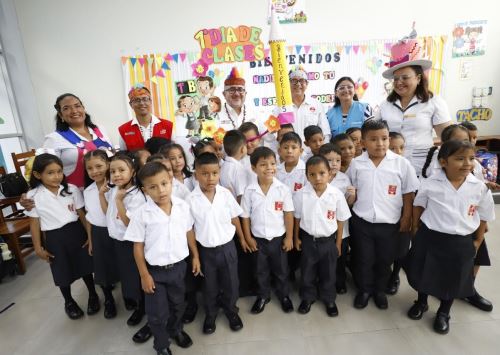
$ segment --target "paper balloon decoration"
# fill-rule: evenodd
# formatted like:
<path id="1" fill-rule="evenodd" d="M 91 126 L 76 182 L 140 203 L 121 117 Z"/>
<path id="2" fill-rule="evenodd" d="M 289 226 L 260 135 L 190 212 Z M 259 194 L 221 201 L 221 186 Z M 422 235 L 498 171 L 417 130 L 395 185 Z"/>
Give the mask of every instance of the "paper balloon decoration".
<path id="1" fill-rule="evenodd" d="M 213 138 L 216 143 L 220 145 L 224 144 L 223 143 L 223 141 L 226 131 L 221 127 L 219 127 L 213 134 Z"/>

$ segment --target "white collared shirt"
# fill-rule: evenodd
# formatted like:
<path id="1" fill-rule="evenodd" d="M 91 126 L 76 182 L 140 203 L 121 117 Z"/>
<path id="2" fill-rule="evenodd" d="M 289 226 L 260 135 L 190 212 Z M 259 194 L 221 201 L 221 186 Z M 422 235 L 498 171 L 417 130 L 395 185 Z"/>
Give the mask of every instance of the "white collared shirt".
<path id="1" fill-rule="evenodd" d="M 232 157 L 227 156 L 225 159 L 225 163 L 222 166 L 220 172 L 220 185 L 226 188 L 233 194 L 234 198 L 242 195 L 248 183 L 248 174 L 241 161 L 239 161 Z"/>
<path id="2" fill-rule="evenodd" d="M 464 236 L 474 233 L 479 226 L 481 220 L 489 222 L 495 219 L 495 208 L 493 199 L 491 193 L 485 184 L 476 178 L 470 173 L 458 190 L 454 188 L 446 176 L 445 171 L 440 171 L 422 182 L 420 186 L 416 197 L 414 201 L 414 206 L 419 206 L 425 209 L 421 217 L 422 222 L 430 229 L 444 233 Z"/>
<path id="3" fill-rule="evenodd" d="M 347 195 L 346 197 L 347 189 L 350 185 L 352 187 L 351 182 L 348 176 L 340 171 L 339 170 L 336 174 L 336 175 L 332 181 L 329 184 L 337 188 L 343 193 L 347 201 Z M 343 232 L 343 239 L 348 237 L 350 236 L 349 227 L 349 223 L 344 223 Z"/>
<path id="4" fill-rule="evenodd" d="M 233 197 L 229 190 L 217 184 L 215 195 L 212 204 L 198 186 L 190 194 L 187 199 L 194 221 L 194 230 L 196 235 L 196 239 L 203 247 L 214 247 L 225 244 L 232 240 L 235 233 L 235 227 L 231 222 L 232 219 L 239 216 L 242 212 L 241 208 Z"/>
<path id="5" fill-rule="evenodd" d="M 293 201 L 295 208 L 294 217 L 300 220 L 300 228 L 312 236 L 317 237 L 328 237 L 337 231 L 337 220 L 346 222 L 351 216 L 351 214 L 345 198 L 339 189 L 328 184 L 326 189 L 320 197 L 318 197 L 312 185 L 308 183 L 305 187 L 293 195 Z"/>
<path id="6" fill-rule="evenodd" d="M 187 235 L 188 231 L 192 230 L 193 222 L 187 203 L 175 197 L 171 197 L 172 206 L 170 215 L 166 214 L 153 200 L 149 199 L 142 207 L 133 213 L 129 224 L 123 239 L 134 242 L 143 242 L 145 258 L 148 264 L 158 266 L 163 266 L 176 263 L 186 258 L 189 254 Z"/>
<path id="7" fill-rule="evenodd" d="M 99 195 L 99 190 L 95 182 L 90 185 L 83 191 L 83 195 L 85 203 L 86 215 L 86 220 L 90 223 L 95 226 L 102 227 L 107 227 L 106 220 L 106 216 L 103 212 L 100 204 Z"/>
<path id="8" fill-rule="evenodd" d="M 152 115 L 151 121 L 149 125 L 146 127 L 140 126 L 143 128 L 140 131 L 144 142 L 147 142 L 153 135 L 154 126 L 159 123 L 161 122 L 159 118 L 154 115 Z M 120 149 L 123 150 L 127 150 L 127 147 L 124 140 L 123 139 L 120 134 L 119 141 Z M 135 117 L 131 120 L 131 124 L 139 126 L 139 123 L 136 117 Z"/>
<path id="9" fill-rule="evenodd" d="M 417 190 L 419 186 L 419 181 L 413 167 L 407 159 L 388 150 L 384 158 L 376 168 L 369 157 L 367 152 L 363 152 L 362 155 L 352 160 L 349 168 L 346 172 L 357 192 L 357 197 L 352 210 L 361 218 L 371 223 L 389 223 L 394 224 L 398 222 L 401 216 L 403 204 L 403 195 Z"/>
<path id="10" fill-rule="evenodd" d="M 110 237 L 120 241 L 124 240 L 123 238 L 126 231 L 127 227 L 118 216 L 118 210 L 116 204 L 116 195 L 118 191 L 118 187 L 115 186 L 105 195 L 108 202 L 108 207 L 106 215 L 106 221 Z M 133 186 L 128 189 L 123 201 L 126 211 L 127 217 L 130 218 L 133 213 L 146 202 L 146 198 L 139 188 Z"/>
<path id="11" fill-rule="evenodd" d="M 400 132 L 405 138 L 405 156 L 415 168 L 416 172 L 420 175 L 429 148 L 433 146 L 433 127 L 440 124 L 452 121 L 452 117 L 445 102 L 441 97 L 437 96 L 430 98 L 427 102 L 423 103 L 415 95 L 404 111 L 401 107 L 401 104 L 399 100 L 393 103 L 384 100 L 376 114 L 374 119 L 383 119 L 387 121 L 389 127 L 389 131 Z"/>
<path id="12" fill-rule="evenodd" d="M 285 166 L 285 162 L 278 165 L 277 170 L 277 176 L 276 174 L 277 179 L 288 187 L 289 187 L 292 192 L 296 192 L 305 186 L 307 181 L 305 171 L 305 163 L 300 158 L 297 164 L 290 172 L 286 172 Z"/>
<path id="13" fill-rule="evenodd" d="M 58 229 L 69 223 L 77 221 L 79 217 L 76 211 L 84 207 L 83 197 L 81 191 L 74 185 L 68 183 L 68 191 L 71 193 L 62 195 L 63 186 L 60 187 L 57 195 L 48 190 L 45 186 L 41 185 L 27 192 L 27 198 L 34 200 L 35 207 L 30 211 L 24 210 L 25 215 L 35 218 L 39 218 L 41 230 L 46 231 Z"/>
<path id="14" fill-rule="evenodd" d="M 241 110 L 240 115 L 229 105 L 226 103 L 223 104 L 219 113 L 218 127 L 223 128 L 226 132 L 230 130 L 238 129 L 243 122 L 251 122 L 255 123 L 258 127 L 260 132 L 262 128 L 258 122 L 256 118 L 254 113 L 248 105 L 244 105 Z M 227 112 L 225 111 L 227 107 Z"/>
<path id="15" fill-rule="evenodd" d="M 437 158 L 439 151 L 439 147 L 434 153 L 434 154 L 428 167 L 427 166 L 426 174 L 427 178 L 442 171 L 442 168 Z M 483 172 L 483 168 L 480 162 L 475 159 L 474 162 L 473 175 L 479 180 L 483 182 L 485 182 L 485 180 Z M 425 179 L 421 173 L 420 176 L 420 180 L 421 180 Z"/>
<path id="16" fill-rule="evenodd" d="M 250 158 L 249 154 L 248 156 L 247 154 L 241 161 L 242 164 L 245 170 L 247 177 L 247 185 L 257 182 L 257 176 L 255 172 L 252 169 Z"/>
<path id="17" fill-rule="evenodd" d="M 307 127 L 311 125 L 316 125 L 320 127 L 323 133 L 325 142 L 330 141 L 331 131 L 324 109 L 323 105 L 317 100 L 306 96 L 300 107 L 293 104 L 295 119 L 293 123 L 294 130 L 301 138 L 303 142 L 305 141 L 304 130 Z"/>
<path id="18" fill-rule="evenodd" d="M 174 196 L 183 200 L 186 200 L 187 196 L 191 193 L 188 187 L 184 184 L 179 181 L 175 178 L 173 178 L 172 189 L 172 196 Z"/>
<path id="19" fill-rule="evenodd" d="M 273 178 L 273 182 L 269 188 L 267 194 L 264 194 L 258 182 L 251 183 L 245 191 L 242 198 L 241 205 L 243 212 L 241 218 L 250 218 L 252 236 L 269 240 L 277 237 L 281 237 L 286 231 L 284 219 L 284 212 L 292 212 L 294 209 L 291 192 L 288 187 L 275 178 Z"/>
<path id="20" fill-rule="evenodd" d="M 47 148 L 54 149 L 55 155 L 59 157 L 63 163 L 63 171 L 66 177 L 72 174 L 76 168 L 78 157 L 78 148 L 67 140 L 57 132 L 53 132 L 47 135 L 46 134 L 43 144 L 43 148 Z M 103 136 L 102 139 L 112 145 L 111 141 L 105 132 L 100 126 L 99 129 Z M 92 136 L 92 140 L 96 140 L 98 137 L 92 128 L 88 127 L 89 132 Z M 88 142 L 86 138 L 82 136 L 72 129 L 69 128 L 73 133 L 83 141 Z"/>

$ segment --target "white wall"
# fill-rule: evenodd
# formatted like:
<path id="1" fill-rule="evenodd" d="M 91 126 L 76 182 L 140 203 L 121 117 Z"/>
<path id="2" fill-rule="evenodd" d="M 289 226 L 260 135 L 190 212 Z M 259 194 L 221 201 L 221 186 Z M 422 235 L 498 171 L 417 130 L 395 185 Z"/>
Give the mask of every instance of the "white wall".
<path id="1" fill-rule="evenodd" d="M 199 49 L 193 35 L 199 29 L 230 25 L 248 24 L 264 28 L 263 39 L 268 37 L 267 14 L 267 0 L 216 0 L 208 1 L 134 0 L 14 0 L 21 34 L 41 122 L 45 133 L 53 130 L 54 102 L 58 94 L 72 92 L 80 96 L 97 123 L 104 125 L 113 138 L 117 137 L 116 127 L 127 119 L 120 60 L 120 56 L 156 52 L 174 52 Z M 341 1 L 307 0 L 308 23 L 301 25 L 286 25 L 289 44 L 299 44 L 348 40 L 399 38 L 409 33 L 412 21 L 416 21 L 419 35 L 448 35 L 450 40 L 454 22 L 488 19 L 488 44 L 486 55 L 471 59 L 473 63 L 472 79 L 465 81 L 458 81 L 459 60 L 451 58 L 451 52 L 446 54 L 445 98 L 453 115 L 457 110 L 470 107 L 472 86 L 494 86 L 490 104 L 495 116 L 491 121 L 477 123 L 482 134 L 500 134 L 500 105 L 497 101 L 500 84 L 500 67 L 497 60 L 500 56 L 500 21 L 493 19 L 500 9 L 495 0 L 469 1 L 404 0 L 398 1 L 374 0 Z"/>

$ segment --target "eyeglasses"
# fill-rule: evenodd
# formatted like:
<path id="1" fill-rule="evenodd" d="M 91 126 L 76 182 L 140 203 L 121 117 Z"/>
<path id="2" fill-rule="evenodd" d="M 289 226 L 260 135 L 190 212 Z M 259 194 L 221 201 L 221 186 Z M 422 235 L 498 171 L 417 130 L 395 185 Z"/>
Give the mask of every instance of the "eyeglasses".
<path id="1" fill-rule="evenodd" d="M 354 86 L 350 85 L 344 85 L 340 86 L 335 90 L 340 91 L 350 91 L 354 90 Z"/>
<path id="2" fill-rule="evenodd" d="M 303 79 L 291 79 L 290 82 L 290 84 L 295 86 L 299 84 L 303 85 L 302 86 L 306 84 L 307 82 L 307 80 Z"/>
<path id="3" fill-rule="evenodd" d="M 246 92 L 244 87 L 232 87 L 230 88 L 225 90 L 225 91 L 231 93 L 229 94 L 233 94 L 237 93 L 242 94 Z"/>
<path id="4" fill-rule="evenodd" d="M 142 103 L 148 103 L 152 100 L 151 99 L 150 97 L 143 97 L 141 98 L 136 98 L 132 100 L 131 99 L 131 103 L 137 104 Z"/>
<path id="5" fill-rule="evenodd" d="M 411 79 L 412 78 L 416 77 L 417 76 L 407 75 L 402 75 L 400 76 L 394 76 L 393 79 L 394 82 L 402 81 L 405 82 Z"/>

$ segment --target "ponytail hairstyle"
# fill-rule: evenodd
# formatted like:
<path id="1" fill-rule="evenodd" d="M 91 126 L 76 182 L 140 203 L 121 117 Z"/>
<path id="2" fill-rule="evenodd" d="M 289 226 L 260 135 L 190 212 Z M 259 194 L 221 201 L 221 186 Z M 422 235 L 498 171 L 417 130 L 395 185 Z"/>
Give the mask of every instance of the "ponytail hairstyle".
<path id="1" fill-rule="evenodd" d="M 470 137 L 468 129 L 465 126 L 457 124 L 453 124 L 444 128 L 441 134 L 441 140 L 442 144 L 451 140 L 451 138 L 456 130 L 461 130 L 467 133 Z M 426 158 L 426 160 L 423 166 L 421 174 L 424 178 L 428 178 L 426 173 L 429 166 L 431 162 L 435 152 L 438 148 L 436 145 L 430 148 Z"/>
<path id="2" fill-rule="evenodd" d="M 179 149 L 182 154 L 184 159 L 185 165 L 183 169 L 182 170 L 183 175 L 187 178 L 191 177 L 192 173 L 189 168 L 187 162 L 186 155 L 182 146 L 176 143 L 171 143 L 173 144 L 166 145 L 161 147 L 159 153 L 163 154 L 164 156 L 168 158 L 169 153 L 174 149 Z"/>
<path id="3" fill-rule="evenodd" d="M 109 166 L 110 160 L 105 150 L 101 149 L 97 149 L 92 151 L 88 151 L 83 157 L 84 161 L 84 165 L 86 168 L 86 163 L 92 158 L 99 158 L 105 162 L 108 166 L 108 168 L 106 174 L 106 178 L 109 182 L 110 177 L 109 174 Z M 85 167 L 84 172 L 84 184 L 85 188 L 89 186 L 93 183 L 92 179 L 89 176 Z"/>
<path id="4" fill-rule="evenodd" d="M 63 169 L 63 164 L 60 158 L 52 154 L 44 153 L 36 156 L 33 162 L 31 174 L 29 182 L 30 188 L 34 189 L 43 184 L 41 180 L 36 177 L 34 173 L 42 174 L 48 165 L 55 163 Z M 63 174 L 63 178 L 61 182 L 63 189 L 61 192 L 62 196 L 70 195 L 71 193 L 68 188 L 68 184 L 65 176 Z"/>
<path id="5" fill-rule="evenodd" d="M 462 150 L 470 150 L 474 151 L 474 146 L 469 142 L 465 141 L 453 140 L 449 140 L 442 145 L 438 153 L 438 160 L 445 159 L 445 160 Z"/>
<path id="6" fill-rule="evenodd" d="M 127 193 L 131 192 L 136 188 L 137 188 L 136 181 L 136 173 L 137 173 L 134 162 L 133 158 L 131 157 L 131 153 L 127 152 L 117 152 L 110 160 L 110 164 L 114 161 L 122 161 L 124 162 L 128 165 L 132 172 L 132 176 L 130 180 L 127 184 L 130 183 L 135 186 L 135 188 L 128 192 Z"/>

